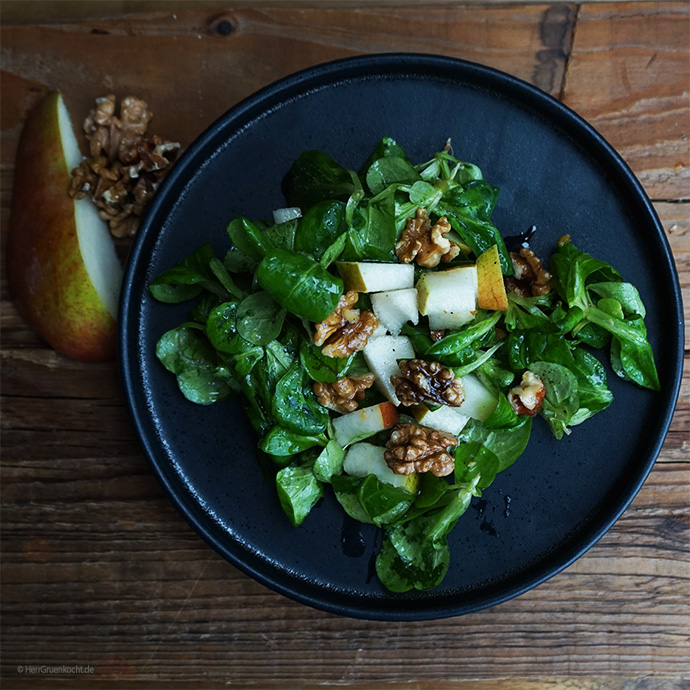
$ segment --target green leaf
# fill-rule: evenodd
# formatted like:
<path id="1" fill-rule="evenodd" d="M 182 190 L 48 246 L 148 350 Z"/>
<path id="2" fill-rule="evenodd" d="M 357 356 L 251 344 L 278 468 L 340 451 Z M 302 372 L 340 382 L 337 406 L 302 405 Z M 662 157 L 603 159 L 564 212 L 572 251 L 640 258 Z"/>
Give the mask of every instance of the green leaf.
<path id="1" fill-rule="evenodd" d="M 483 312 L 476 315 L 475 320 L 446 336 L 434 344 L 426 351 L 425 356 L 431 358 L 438 357 L 442 357 L 455 354 L 468 347 L 481 338 L 494 328 L 502 316 L 502 312 Z"/>
<path id="2" fill-rule="evenodd" d="M 235 283 L 229 274 L 228 270 L 220 260 L 215 257 L 212 257 L 209 262 L 209 267 L 211 271 L 223 288 L 232 296 L 238 299 L 242 299 L 244 297 L 244 293 Z"/>
<path id="3" fill-rule="evenodd" d="M 499 196 L 499 188 L 494 186 L 483 180 L 473 180 L 466 184 L 451 188 L 444 198 L 466 213 L 480 220 L 488 222 L 490 221 Z"/>
<path id="4" fill-rule="evenodd" d="M 468 203 L 464 205 L 459 205 L 456 199 L 451 195 L 442 198 L 436 209 L 437 215 L 445 215 L 453 228 L 470 248 L 477 257 L 495 245 L 498 249 L 500 265 L 504 275 L 512 275 L 514 271 L 508 250 L 498 229 L 488 220 L 482 219 L 486 211 L 481 207 L 476 208 Z M 479 216 L 476 211 L 480 211 Z"/>
<path id="5" fill-rule="evenodd" d="M 213 347 L 221 352 L 228 353 L 233 353 L 238 351 L 236 322 L 237 310 L 237 302 L 225 302 L 212 309 L 208 315 L 205 328 L 207 336 Z"/>
<path id="6" fill-rule="evenodd" d="M 340 201 L 327 200 L 318 203 L 307 210 L 299 222 L 295 238 L 295 250 L 307 253 L 317 260 L 321 259 L 327 249 L 343 235 L 347 232 L 347 224 L 345 220 L 345 204 Z"/>
<path id="7" fill-rule="evenodd" d="M 588 284 L 599 282 L 623 282 L 620 274 L 606 262 L 597 259 L 578 249 L 570 242 L 561 244 L 551 258 L 550 267 L 554 284 L 558 293 L 567 303 L 571 307 L 578 307 L 584 311 L 592 303 L 586 291 Z"/>
<path id="8" fill-rule="evenodd" d="M 381 481 L 374 475 L 367 475 L 361 484 L 358 491 L 358 496 L 360 504 L 370 518 L 372 522 L 378 526 L 382 526 L 393 522 L 406 512 L 412 504 L 414 497 L 408 492 Z"/>
<path id="9" fill-rule="evenodd" d="M 320 348 L 310 342 L 304 341 L 300 348 L 300 358 L 302 365 L 311 379 L 318 382 L 327 383 L 333 383 L 348 374 L 348 373 L 359 353 L 354 353 L 346 357 L 341 358 L 337 357 L 329 357 L 323 354 Z"/>
<path id="10" fill-rule="evenodd" d="M 218 360 L 216 352 L 205 338 L 194 328 L 180 327 L 166 332 L 159 340 L 156 347 L 156 355 L 163 365 L 177 376 L 178 385 L 185 398 L 197 404 L 206 405 L 226 399 L 232 395 L 239 389 L 239 385 L 231 370 Z"/>
<path id="11" fill-rule="evenodd" d="M 560 440 L 564 434 L 570 434 L 569 428 L 573 417 L 580 408 L 577 378 L 567 367 L 551 362 L 536 362 L 530 365 L 530 370 L 542 380 L 546 392 L 541 407 L 540 414 L 545 418 L 556 438 Z"/>
<path id="12" fill-rule="evenodd" d="M 363 481 L 363 478 L 335 474 L 331 476 L 331 482 L 336 498 L 342 507 L 349 516 L 358 521 L 367 524 L 373 524 L 373 522 L 367 513 L 361 505 L 358 495 L 359 488 Z"/>
<path id="13" fill-rule="evenodd" d="M 194 403 L 202 405 L 208 405 L 228 399 L 238 391 L 239 387 L 233 374 L 227 367 L 213 366 L 210 362 L 208 366 L 184 369 L 177 377 L 178 386 L 186 399 Z"/>
<path id="14" fill-rule="evenodd" d="M 340 165 L 329 156 L 319 150 L 303 152 L 293 164 L 285 177 L 283 185 L 288 205 L 307 209 L 320 201 L 329 200 L 337 200 L 346 201 L 355 188 L 353 180 L 353 173 Z"/>
<path id="15" fill-rule="evenodd" d="M 459 436 L 459 447 L 465 443 L 476 443 L 497 456 L 499 462 L 497 472 L 503 471 L 513 464 L 524 451 L 530 436 L 532 419 L 526 416 L 522 416 L 519 423 L 508 428 L 498 427 L 494 429 L 474 419 L 470 420 Z M 486 421 L 488 425 L 498 420 L 490 418 Z"/>
<path id="16" fill-rule="evenodd" d="M 278 422 L 289 430 L 307 435 L 316 434 L 324 431 L 329 420 L 329 415 L 327 409 L 321 406 L 305 380 L 304 371 L 296 361 L 277 384 L 272 406 L 273 415 Z"/>
<path id="17" fill-rule="evenodd" d="M 285 315 L 285 309 L 281 309 L 267 292 L 258 292 L 248 296 L 237 306 L 236 327 L 239 334 L 252 344 L 263 346 L 276 339 L 281 331 Z"/>
<path id="18" fill-rule="evenodd" d="M 297 233 L 300 221 L 299 219 L 294 219 L 281 223 L 270 225 L 263 230 L 263 234 L 270 246 L 290 250 L 295 249 Z"/>
<path id="19" fill-rule="evenodd" d="M 469 506 L 475 487 L 469 484 L 464 490 L 455 492 L 451 501 L 441 509 L 402 524 L 396 524 L 386 529 L 382 546 L 376 560 L 376 571 L 381 582 L 391 591 L 402 592 L 413 589 L 428 590 L 438 586 L 446 574 L 449 563 L 449 551 L 446 536 Z"/>
<path id="20" fill-rule="evenodd" d="M 269 245 L 256 225 L 244 217 L 239 217 L 232 220 L 227 227 L 227 232 L 233 244 L 239 251 L 257 261 L 261 259 L 269 249 Z"/>
<path id="21" fill-rule="evenodd" d="M 310 465 L 291 465 L 278 471 L 276 478 L 276 486 L 281 506 L 293 525 L 298 526 L 303 522 L 311 510 L 323 495 L 323 488 L 320 482 L 315 478 Z"/>
<path id="22" fill-rule="evenodd" d="M 373 162 L 368 169 L 366 175 L 366 182 L 371 194 L 375 196 L 383 191 L 392 184 L 399 183 L 411 185 L 420 180 L 419 174 L 409 162 L 404 158 L 397 156 L 386 156 Z"/>
<path id="23" fill-rule="evenodd" d="M 494 354 L 504 343 L 498 343 L 485 351 L 479 350 L 471 359 L 461 366 L 453 367 L 453 370 L 456 376 L 463 377 L 470 373 L 474 372 L 486 362 L 491 359 Z"/>
<path id="24" fill-rule="evenodd" d="M 183 261 L 162 273 L 149 284 L 149 290 L 154 298 L 164 303 L 178 303 L 186 301 L 200 295 L 206 285 L 214 278 L 209 268 L 209 263 L 213 256 L 213 248 L 208 244 L 204 244 Z"/>
<path id="25" fill-rule="evenodd" d="M 258 265 L 258 261 L 244 253 L 235 247 L 231 247 L 226 254 L 223 260 L 223 264 L 230 273 L 240 274 L 243 273 L 253 273 Z"/>
<path id="26" fill-rule="evenodd" d="M 295 433 L 284 428 L 276 425 L 269 430 L 269 431 L 259 443 L 259 448 L 269 454 L 277 456 L 291 456 L 313 447 L 326 445 L 327 439 L 322 435 L 315 435 L 307 436 Z"/>
<path id="27" fill-rule="evenodd" d="M 638 291 L 632 283 L 616 282 L 609 282 L 605 283 L 596 283 L 589 285 L 589 289 L 596 293 L 601 297 L 616 300 L 620 305 L 625 316 L 639 316 L 643 318 L 646 316 L 646 310 Z"/>
<path id="28" fill-rule="evenodd" d="M 370 201 L 359 206 L 355 209 L 351 226 L 347 233 L 347 243 L 341 257 L 346 261 L 372 260 L 379 261 L 391 261 L 395 259 L 393 251 L 396 239 L 396 230 L 393 203 L 391 199 L 383 199 L 378 202 Z"/>
<path id="29" fill-rule="evenodd" d="M 316 322 L 322 321 L 334 311 L 343 292 L 343 283 L 341 279 L 332 275 L 322 266 L 311 258 L 304 255 L 276 248 L 266 255 L 257 268 L 257 279 L 262 288 L 280 305 L 300 318 Z"/>
<path id="30" fill-rule="evenodd" d="M 327 268 L 335 261 L 338 259 L 343 252 L 347 244 L 348 236 L 346 233 L 341 235 L 330 245 L 326 249 L 321 256 L 320 263 L 322 267 Z"/>
<path id="31" fill-rule="evenodd" d="M 493 481 L 501 466 L 501 462 L 498 456 L 481 443 L 477 441 L 470 441 L 458 445 L 455 454 L 456 469 L 455 474 L 456 482 L 467 482 L 477 478 L 477 488 L 482 489 L 487 488 Z"/>
<path id="32" fill-rule="evenodd" d="M 365 176 L 367 171 L 373 163 L 379 159 L 389 157 L 397 157 L 409 161 L 407 154 L 403 148 L 391 137 L 386 136 L 382 138 L 376 148 L 367 159 L 360 171 L 360 176 Z"/>
<path id="33" fill-rule="evenodd" d="M 618 340 L 620 348 L 619 356 L 621 365 L 627 376 L 640 386 L 654 390 L 659 390 L 660 386 L 652 349 L 647 339 L 647 334 L 643 319 L 639 317 L 621 319 L 614 317 L 595 307 L 590 307 L 584 312 L 587 319 L 609 332 Z"/>
<path id="34" fill-rule="evenodd" d="M 319 481 L 326 482 L 331 482 L 333 475 L 341 475 L 345 451 L 335 441 L 330 440 L 316 459 L 313 468 L 314 474 Z"/>

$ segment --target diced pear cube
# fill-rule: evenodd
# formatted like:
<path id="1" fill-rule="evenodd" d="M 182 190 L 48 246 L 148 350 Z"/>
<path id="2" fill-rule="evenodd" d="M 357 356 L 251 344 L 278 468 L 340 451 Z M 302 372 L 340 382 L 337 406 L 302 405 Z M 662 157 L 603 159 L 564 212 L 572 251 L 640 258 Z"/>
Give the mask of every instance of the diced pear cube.
<path id="1" fill-rule="evenodd" d="M 394 387 L 390 380 L 391 376 L 400 374 L 398 360 L 407 359 L 412 359 L 416 356 L 410 339 L 406 336 L 382 336 L 369 339 L 362 353 L 371 371 L 376 377 L 376 385 L 379 389 L 394 405 L 399 406 L 400 402 L 395 393 Z"/>
<path id="2" fill-rule="evenodd" d="M 498 401 L 494 394 L 481 383 L 477 377 L 472 374 L 468 374 L 460 379 L 464 390 L 465 398 L 462 404 L 458 409 L 465 415 L 479 420 L 483 422 L 493 413 L 496 408 Z"/>
<path id="3" fill-rule="evenodd" d="M 375 293 L 371 295 L 372 308 L 379 321 L 391 335 L 397 336 L 405 323 L 409 321 L 416 325 L 420 319 L 417 306 L 417 292 L 415 288 L 398 289 Z"/>
<path id="4" fill-rule="evenodd" d="M 364 262 L 336 262 L 337 269 L 344 282 L 346 290 L 355 290 L 359 292 L 377 292 L 409 288 L 414 287 L 414 269 L 413 264 Z"/>
<path id="5" fill-rule="evenodd" d="M 430 328 L 434 330 L 456 329 L 472 320 L 476 316 L 478 289 L 477 269 L 475 265 L 469 265 L 436 272 L 430 272 L 423 274 L 417 284 L 418 302 L 418 308 L 421 314 L 428 316 Z"/>
<path id="6" fill-rule="evenodd" d="M 385 448 L 364 442 L 354 444 L 348 449 L 343 462 L 343 471 L 351 476 L 364 477 L 372 474 L 382 481 L 396 487 L 405 489 L 411 493 L 416 493 L 418 485 L 418 474 L 401 475 L 392 471 L 384 459 Z"/>
<path id="7" fill-rule="evenodd" d="M 413 408 L 413 413 L 417 421 L 423 426 L 452 434 L 457 436 L 465 426 L 469 420 L 469 416 L 461 412 L 460 408 L 447 406 L 444 405 L 435 410 L 431 410 L 425 405 L 418 405 Z"/>
<path id="8" fill-rule="evenodd" d="M 334 418 L 332 423 L 336 442 L 344 448 L 354 440 L 364 438 L 395 425 L 398 420 L 398 412 L 395 406 L 389 402 L 379 404 L 357 410 Z"/>

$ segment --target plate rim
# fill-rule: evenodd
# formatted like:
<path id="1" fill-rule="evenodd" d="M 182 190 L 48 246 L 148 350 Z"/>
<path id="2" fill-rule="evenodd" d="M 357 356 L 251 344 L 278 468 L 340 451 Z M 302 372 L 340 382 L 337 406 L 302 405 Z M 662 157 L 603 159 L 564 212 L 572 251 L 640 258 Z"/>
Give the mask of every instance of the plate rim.
<path id="1" fill-rule="evenodd" d="M 682 378 L 684 341 L 682 303 L 678 273 L 668 239 L 654 207 L 642 185 L 623 158 L 594 127 L 568 106 L 525 80 L 492 67 L 457 58 L 433 54 L 390 52 L 343 58 L 311 66 L 277 80 L 245 98 L 225 112 L 190 143 L 164 180 L 148 207 L 130 248 L 123 277 L 119 303 L 117 365 L 128 411 L 144 453 L 171 501 L 187 522 L 217 553 L 251 578 L 284 596 L 322 611 L 359 619 L 401 621 L 441 619 L 465 614 L 495 606 L 531 590 L 565 569 L 595 545 L 628 508 L 650 473 L 668 433 L 677 402 Z M 167 191 L 184 179 L 191 180 L 187 172 L 199 159 L 208 160 L 207 150 L 218 151 L 216 139 L 234 122 L 244 118 L 250 127 L 257 115 L 267 112 L 267 103 L 285 103 L 293 96 L 303 96 L 314 89 L 351 78 L 362 79 L 362 71 L 379 78 L 385 74 L 402 78 L 415 73 L 434 71 L 475 79 L 481 76 L 502 87 L 499 92 L 513 97 L 528 95 L 530 104 L 550 121 L 555 116 L 560 125 L 563 118 L 598 147 L 596 160 L 604 159 L 641 206 L 656 231 L 655 238 L 665 260 L 675 313 L 675 352 L 681 353 L 669 375 L 674 385 L 665 401 L 665 412 L 660 418 L 662 432 L 651 446 L 646 460 L 628 491 L 597 523 L 597 530 L 585 529 L 586 536 L 555 550 L 565 554 L 555 566 L 497 594 L 489 594 L 470 605 L 435 605 L 426 598 L 418 607 L 410 599 L 380 598 L 365 599 L 359 604 L 333 601 L 343 594 L 335 590 L 326 593 L 319 585 L 296 583 L 292 586 L 254 567 L 232 552 L 193 515 L 189 498 L 165 475 L 156 456 L 157 450 L 146 428 L 147 404 L 142 406 L 134 379 L 139 372 L 139 350 L 128 352 L 138 318 L 140 298 L 133 304 L 132 293 L 138 268 L 151 237 L 154 220 L 166 204 Z M 316 587 L 322 596 L 308 593 Z"/>

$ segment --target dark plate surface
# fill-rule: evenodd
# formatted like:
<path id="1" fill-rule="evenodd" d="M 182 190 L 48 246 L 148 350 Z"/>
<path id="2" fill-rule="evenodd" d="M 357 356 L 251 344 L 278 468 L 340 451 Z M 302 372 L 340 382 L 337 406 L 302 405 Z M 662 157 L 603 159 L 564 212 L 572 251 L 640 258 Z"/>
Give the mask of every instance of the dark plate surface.
<path id="1" fill-rule="evenodd" d="M 120 359 L 122 378 L 132 415 L 146 452 L 173 501 L 198 532 L 229 561 L 260 582 L 292 598 L 324 610 L 357 617 L 398 620 L 453 616 L 493 605 L 534 587 L 573 561 L 605 533 L 637 493 L 658 454 L 669 425 L 678 392 L 682 361 L 682 317 L 677 276 L 663 230 L 639 183 L 609 145 L 586 123 L 549 96 L 517 79 L 474 64 L 434 56 L 384 55 L 350 59 L 313 68 L 270 86 L 229 111 L 187 150 L 155 197 L 131 250 L 121 299 Z M 303 151 L 319 147 L 347 167 L 358 168 L 383 135 L 390 135 L 405 147 L 414 163 L 425 161 L 451 137 L 456 156 L 477 164 L 501 192 L 493 220 L 505 236 L 519 234 L 534 224 L 539 228 L 532 245 L 539 256 L 550 256 L 560 235 L 570 234 L 577 247 L 611 263 L 639 289 L 648 311 L 646 322 L 659 365 L 662 393 L 646 392 L 609 375 L 615 403 L 559 442 L 552 438 L 543 420 L 537 420 L 526 453 L 474 502 L 450 536 L 451 564 L 443 584 L 433 591 L 392 594 L 379 584 L 372 570 L 378 537 L 374 527 L 351 532 L 335 499 L 328 493 L 299 529 L 291 526 L 282 512 L 273 487 L 264 480 L 255 457 L 256 438 L 236 400 L 204 408 L 184 401 L 173 377 L 156 361 L 154 344 L 163 332 L 184 322 L 189 307 L 158 304 L 148 295 L 148 281 L 208 241 L 221 257 L 229 245 L 224 227 L 234 217 L 264 218 L 284 204 L 280 182 L 294 159 Z"/>

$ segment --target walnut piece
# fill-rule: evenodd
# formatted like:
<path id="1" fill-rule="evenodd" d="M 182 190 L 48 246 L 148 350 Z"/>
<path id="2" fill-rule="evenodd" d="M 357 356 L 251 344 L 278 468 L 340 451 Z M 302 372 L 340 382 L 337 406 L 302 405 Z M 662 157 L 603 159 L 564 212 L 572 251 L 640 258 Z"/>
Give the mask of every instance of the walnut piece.
<path id="1" fill-rule="evenodd" d="M 411 406 L 427 400 L 440 404 L 456 407 L 460 406 L 464 400 L 464 390 L 460 379 L 456 377 L 452 370 L 434 361 L 430 362 L 418 359 L 399 361 L 400 375 L 391 376 L 391 381 L 395 387 L 395 392 L 402 405 Z"/>
<path id="2" fill-rule="evenodd" d="M 546 391 L 542 380 L 535 374 L 528 369 L 522 376 L 521 383 L 510 390 L 508 394 L 508 399 L 515 412 L 519 415 L 536 416 L 541 408 Z"/>
<path id="3" fill-rule="evenodd" d="M 527 297 L 548 294 L 552 291 L 552 276 L 544 266 L 541 259 L 528 247 L 521 247 L 519 254 L 511 251 L 510 255 L 514 270 L 514 275 L 506 278 L 505 282 L 508 289 L 522 297 Z"/>
<path id="4" fill-rule="evenodd" d="M 313 386 L 313 390 L 320 404 L 328 408 L 344 414 L 356 410 L 359 402 L 364 398 L 366 389 L 370 388 L 375 381 L 375 375 L 369 372 L 363 375 L 350 377 L 346 376 L 331 384 L 315 382 Z"/>
<path id="5" fill-rule="evenodd" d="M 405 423 L 395 426 L 387 443 L 384 458 L 389 467 L 397 474 L 408 475 L 413 472 L 430 472 L 439 477 L 447 476 L 454 471 L 454 460 L 448 450 L 458 445 L 458 439 L 449 433 Z"/>
<path id="6" fill-rule="evenodd" d="M 89 194 L 98 208 L 98 215 L 109 224 L 111 233 L 116 237 L 130 236 L 135 233 L 146 205 L 177 156 L 180 147 L 179 143 L 166 141 L 157 136 L 145 137 L 147 128 L 152 116 L 145 101 L 129 96 L 121 100 L 119 117 L 116 116 L 116 99 L 114 94 L 96 99 L 96 105 L 84 122 L 84 130 L 89 146 L 89 154 L 73 172 L 69 192 L 72 198 L 81 199 Z"/>
<path id="7" fill-rule="evenodd" d="M 441 261 L 448 262 L 459 255 L 459 248 L 444 236 L 452 229 L 445 216 L 439 219 L 433 226 L 425 209 L 418 208 L 415 217 L 409 219 L 400 239 L 395 246 L 396 256 L 404 263 L 409 263 L 415 260 L 420 266 L 431 268 L 438 266 Z"/>
<path id="8" fill-rule="evenodd" d="M 379 325 L 378 319 L 372 312 L 359 310 L 354 308 L 359 296 L 357 291 L 351 290 L 344 294 L 340 299 L 338 305 L 333 313 L 323 321 L 315 324 L 314 343 L 318 346 L 322 346 L 322 351 L 325 356 L 343 358 L 363 349 L 366 345 L 369 337 Z"/>

